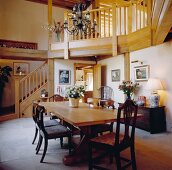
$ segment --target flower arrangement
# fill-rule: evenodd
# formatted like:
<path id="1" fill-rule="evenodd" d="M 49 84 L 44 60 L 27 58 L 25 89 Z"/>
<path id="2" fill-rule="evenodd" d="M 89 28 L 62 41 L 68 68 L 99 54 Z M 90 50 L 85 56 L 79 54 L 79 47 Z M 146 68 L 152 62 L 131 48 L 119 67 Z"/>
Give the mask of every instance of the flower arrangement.
<path id="1" fill-rule="evenodd" d="M 70 98 L 74 98 L 77 99 L 81 97 L 82 95 L 83 97 L 85 92 L 85 88 L 82 84 L 81 86 L 73 86 L 66 88 L 66 97 Z"/>
<path id="2" fill-rule="evenodd" d="M 139 85 L 139 83 L 134 83 L 131 81 L 123 81 L 122 84 L 119 85 L 119 90 L 123 91 L 125 95 L 126 93 L 127 97 L 129 97 L 130 98 L 132 94 L 136 91 Z"/>

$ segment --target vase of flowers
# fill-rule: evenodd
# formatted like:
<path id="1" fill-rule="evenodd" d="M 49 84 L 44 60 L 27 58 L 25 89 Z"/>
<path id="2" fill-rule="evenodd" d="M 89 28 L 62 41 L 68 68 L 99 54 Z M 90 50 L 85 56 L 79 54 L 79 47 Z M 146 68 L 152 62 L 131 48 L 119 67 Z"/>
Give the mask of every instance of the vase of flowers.
<path id="1" fill-rule="evenodd" d="M 82 96 L 84 96 L 85 91 L 85 87 L 82 85 L 80 86 L 73 86 L 66 88 L 66 97 L 69 98 L 69 106 L 75 108 L 79 106 L 79 101 Z"/>
<path id="2" fill-rule="evenodd" d="M 139 83 L 134 83 L 131 81 L 123 81 L 122 84 L 119 85 L 119 90 L 123 91 L 124 93 L 125 95 L 126 93 L 127 99 L 131 99 L 132 94 L 135 93 L 139 85 Z"/>

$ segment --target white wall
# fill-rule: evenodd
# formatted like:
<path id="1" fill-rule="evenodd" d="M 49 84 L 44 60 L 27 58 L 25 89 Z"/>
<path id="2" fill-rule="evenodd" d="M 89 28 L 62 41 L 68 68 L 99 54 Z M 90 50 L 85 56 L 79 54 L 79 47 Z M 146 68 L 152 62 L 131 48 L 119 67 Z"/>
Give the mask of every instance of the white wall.
<path id="1" fill-rule="evenodd" d="M 121 102 L 125 101 L 124 100 L 124 96 L 122 92 L 118 90 L 118 87 L 120 83 L 121 83 L 123 79 L 124 81 L 124 55 L 120 55 L 115 57 L 105 59 L 98 62 L 98 64 L 101 64 L 103 69 L 103 73 L 104 72 L 102 76 L 102 79 L 106 79 L 102 81 L 107 83 L 106 84 L 102 84 L 105 85 L 109 86 L 113 89 L 114 93 L 114 97 L 113 98 L 116 103 Z M 120 81 L 114 82 L 112 82 L 111 75 L 111 71 L 113 70 L 117 70 L 115 69 L 120 69 Z"/>
<path id="2" fill-rule="evenodd" d="M 161 98 L 160 104 L 166 106 L 166 114 L 167 126 L 167 130 L 172 131 L 172 41 L 171 41 L 160 45 L 151 47 L 137 51 L 133 52 L 131 52 L 130 57 L 130 61 L 138 60 L 143 62 L 144 65 L 149 65 L 150 69 L 150 76 L 151 78 L 155 77 L 160 79 L 162 81 L 164 88 L 164 90 L 159 91 Z M 148 91 L 144 88 L 146 84 L 146 82 L 140 82 L 141 89 L 140 90 L 138 95 L 145 95 L 148 100 L 150 93 L 150 91 Z M 131 79 L 135 80 L 134 79 L 134 72 L 133 67 L 137 65 L 135 64 L 131 64 L 131 70 L 130 75 L 131 73 Z"/>
<path id="3" fill-rule="evenodd" d="M 47 5 L 42 4 L 38 3 L 35 3 L 24 0 L 0 0 L 0 39 L 12 40 L 17 41 L 31 42 L 38 43 L 38 49 L 43 50 L 49 49 L 48 48 L 48 31 L 44 30 L 41 26 L 48 23 L 47 18 Z M 63 17 L 64 9 L 55 7 L 53 7 L 53 17 L 51 17 L 57 21 L 63 21 Z M 54 32 L 53 37 L 55 37 L 55 33 Z"/>
<path id="4" fill-rule="evenodd" d="M 60 87 L 62 91 L 61 94 L 62 95 L 64 95 L 65 91 L 65 89 L 67 86 L 71 86 L 74 85 L 74 63 L 81 63 L 92 64 L 96 64 L 95 62 L 91 61 L 87 61 L 71 60 L 55 59 L 54 64 L 54 94 L 58 93 L 57 87 L 58 88 Z M 70 84 L 66 85 L 59 85 L 59 70 L 70 70 L 70 74 L 71 76 L 70 81 L 71 79 Z"/>

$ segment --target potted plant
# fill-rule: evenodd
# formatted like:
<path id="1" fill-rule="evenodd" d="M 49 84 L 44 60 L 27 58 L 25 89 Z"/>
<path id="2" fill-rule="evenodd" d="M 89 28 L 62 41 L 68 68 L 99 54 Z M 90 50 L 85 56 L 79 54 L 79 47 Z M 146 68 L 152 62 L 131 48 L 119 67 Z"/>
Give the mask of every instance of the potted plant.
<path id="1" fill-rule="evenodd" d="M 78 107 L 79 103 L 79 99 L 83 96 L 84 96 L 85 91 L 85 87 L 82 85 L 80 86 L 73 86 L 66 88 L 66 97 L 70 98 L 69 99 L 69 106 L 74 107 Z"/>
<path id="2" fill-rule="evenodd" d="M 10 66 L 6 66 L 2 67 L 0 65 L 0 104 L 1 102 L 3 91 L 4 88 L 6 83 L 8 83 L 9 79 L 10 75 L 11 77 L 10 71 L 11 73 L 12 69 Z"/>

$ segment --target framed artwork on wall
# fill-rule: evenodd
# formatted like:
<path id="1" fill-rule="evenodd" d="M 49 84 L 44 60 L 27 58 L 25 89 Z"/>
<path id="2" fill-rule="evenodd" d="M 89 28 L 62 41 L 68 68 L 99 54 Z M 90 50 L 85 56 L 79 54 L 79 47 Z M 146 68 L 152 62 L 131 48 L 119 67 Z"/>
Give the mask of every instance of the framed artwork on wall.
<path id="1" fill-rule="evenodd" d="M 111 76 L 112 82 L 120 81 L 120 69 L 115 69 L 117 70 L 111 70 Z"/>
<path id="2" fill-rule="evenodd" d="M 29 69 L 29 63 L 23 62 L 14 62 L 13 65 L 13 73 L 14 75 L 18 75 L 23 76 L 28 74 L 29 72 L 30 67 Z"/>
<path id="3" fill-rule="evenodd" d="M 147 81 L 149 77 L 149 66 L 147 65 L 142 65 L 144 66 L 140 66 L 134 67 L 134 76 L 136 81 Z"/>
<path id="4" fill-rule="evenodd" d="M 71 74 L 70 76 L 70 70 L 59 70 L 59 84 L 63 85 L 68 84 L 70 84 L 70 82 L 71 76 L 70 78 Z"/>

